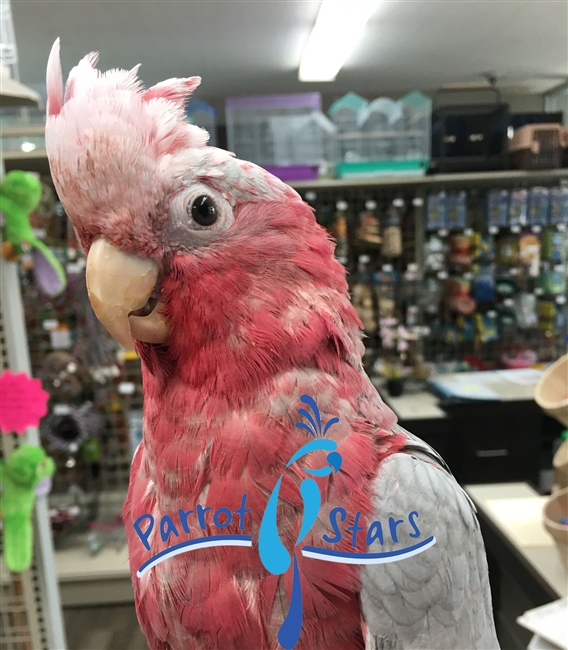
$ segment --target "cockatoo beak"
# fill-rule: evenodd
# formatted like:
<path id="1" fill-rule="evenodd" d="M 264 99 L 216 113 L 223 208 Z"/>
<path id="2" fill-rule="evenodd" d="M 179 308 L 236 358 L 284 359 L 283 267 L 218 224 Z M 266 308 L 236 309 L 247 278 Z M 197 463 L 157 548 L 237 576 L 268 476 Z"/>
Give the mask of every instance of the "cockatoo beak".
<path id="1" fill-rule="evenodd" d="M 133 349 L 133 339 L 144 342 L 158 344 L 165 342 L 168 332 L 166 320 L 160 310 L 160 303 L 156 294 L 160 271 L 160 266 L 154 259 L 142 258 L 123 252 L 103 237 L 99 237 L 92 243 L 88 255 L 86 269 L 86 281 L 90 302 L 97 317 L 113 337 L 127 349 Z"/>

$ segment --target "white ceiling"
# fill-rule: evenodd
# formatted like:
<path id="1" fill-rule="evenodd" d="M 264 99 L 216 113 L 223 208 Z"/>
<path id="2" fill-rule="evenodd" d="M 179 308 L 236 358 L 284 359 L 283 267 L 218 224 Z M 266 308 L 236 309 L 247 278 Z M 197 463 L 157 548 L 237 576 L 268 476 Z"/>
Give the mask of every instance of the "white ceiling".
<path id="1" fill-rule="evenodd" d="M 568 0 L 383 0 L 367 28 L 365 38 L 332 84 L 301 84 L 296 77 L 302 50 L 315 20 L 319 1 L 267 0 L 11 0 L 19 54 L 21 80 L 36 87 L 44 83 L 45 64 L 52 42 L 60 35 L 62 42 L 62 61 L 65 74 L 87 51 L 101 51 L 101 68 L 142 66 L 140 73 L 147 86 L 172 76 L 202 75 L 204 81 L 197 95 L 210 101 L 238 94 L 319 91 L 329 96 L 353 90 L 371 97 L 386 92 L 403 92 L 415 88 L 431 90 L 444 83 L 477 80 L 485 70 L 495 73 L 501 86 L 512 92 L 541 92 L 562 82 L 568 75 Z"/>

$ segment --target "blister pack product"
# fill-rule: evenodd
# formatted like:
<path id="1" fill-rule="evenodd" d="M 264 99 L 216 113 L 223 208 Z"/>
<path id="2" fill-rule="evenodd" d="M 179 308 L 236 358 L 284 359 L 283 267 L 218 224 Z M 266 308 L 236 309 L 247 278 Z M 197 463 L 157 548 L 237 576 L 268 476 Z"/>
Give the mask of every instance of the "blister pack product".
<path id="1" fill-rule="evenodd" d="M 427 230 L 438 230 L 446 228 L 447 202 L 447 196 L 445 192 L 440 192 L 440 193 L 428 195 L 427 204 Z"/>
<path id="2" fill-rule="evenodd" d="M 481 266 L 475 277 L 472 284 L 472 289 L 473 297 L 477 303 L 492 302 L 495 298 L 495 265 Z"/>
<path id="3" fill-rule="evenodd" d="M 528 191 L 525 189 L 520 189 L 512 192 L 510 196 L 509 209 L 509 226 L 524 226 L 527 222 L 528 200 Z"/>
<path id="4" fill-rule="evenodd" d="M 542 259 L 555 263 L 563 263 L 566 259 L 568 244 L 568 236 L 565 232 L 552 231 L 548 230 L 542 234 L 541 243 L 542 241 L 541 254 Z"/>
<path id="5" fill-rule="evenodd" d="M 528 219 L 528 223 L 531 225 L 546 225 L 548 218 L 550 195 L 548 188 L 540 187 L 535 187 L 530 190 L 529 196 Z"/>
<path id="6" fill-rule="evenodd" d="M 446 203 L 446 228 L 454 230 L 459 229 L 464 229 L 467 224 L 467 197 L 466 192 L 451 193 L 447 198 Z"/>
<path id="7" fill-rule="evenodd" d="M 568 224 L 568 188 L 552 188 L 550 191 L 550 212 L 549 223 L 552 225 Z"/>
<path id="8" fill-rule="evenodd" d="M 493 190 L 488 193 L 487 198 L 487 222 L 489 227 L 505 227 L 508 222 L 509 192 L 506 190 Z"/>

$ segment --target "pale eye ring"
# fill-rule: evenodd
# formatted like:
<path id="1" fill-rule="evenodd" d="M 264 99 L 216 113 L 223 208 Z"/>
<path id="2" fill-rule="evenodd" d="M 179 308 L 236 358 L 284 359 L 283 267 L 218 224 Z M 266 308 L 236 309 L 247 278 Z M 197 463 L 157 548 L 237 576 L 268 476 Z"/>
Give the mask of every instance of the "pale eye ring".
<path id="1" fill-rule="evenodd" d="M 205 227 L 213 225 L 218 220 L 219 212 L 216 203 L 210 196 L 204 194 L 193 199 L 188 207 L 189 216 L 199 225 Z"/>

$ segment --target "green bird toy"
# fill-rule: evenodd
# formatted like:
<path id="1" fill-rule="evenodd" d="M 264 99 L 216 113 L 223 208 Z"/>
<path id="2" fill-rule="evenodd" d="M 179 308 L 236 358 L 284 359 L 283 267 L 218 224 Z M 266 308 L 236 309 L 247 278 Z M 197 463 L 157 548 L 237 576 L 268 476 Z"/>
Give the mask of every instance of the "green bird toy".
<path id="1" fill-rule="evenodd" d="M 34 235 L 29 216 L 37 207 L 40 203 L 42 193 L 41 182 L 33 175 L 26 172 L 14 170 L 8 173 L 0 185 L 0 225 L 2 229 L 2 253 L 8 261 L 17 261 L 21 255 L 27 252 L 32 252 L 36 283 L 43 292 L 52 297 L 56 296 L 62 293 L 67 284 L 65 273 L 60 263 L 48 247 Z"/>
<path id="2" fill-rule="evenodd" d="M 32 513 L 36 495 L 45 494 L 49 491 L 52 477 L 55 471 L 55 464 L 40 446 L 23 445 L 12 453 L 7 461 L 0 461 L 0 515 L 3 521 L 5 563 L 8 569 L 15 573 L 24 571 L 30 567 L 33 553 Z"/>

